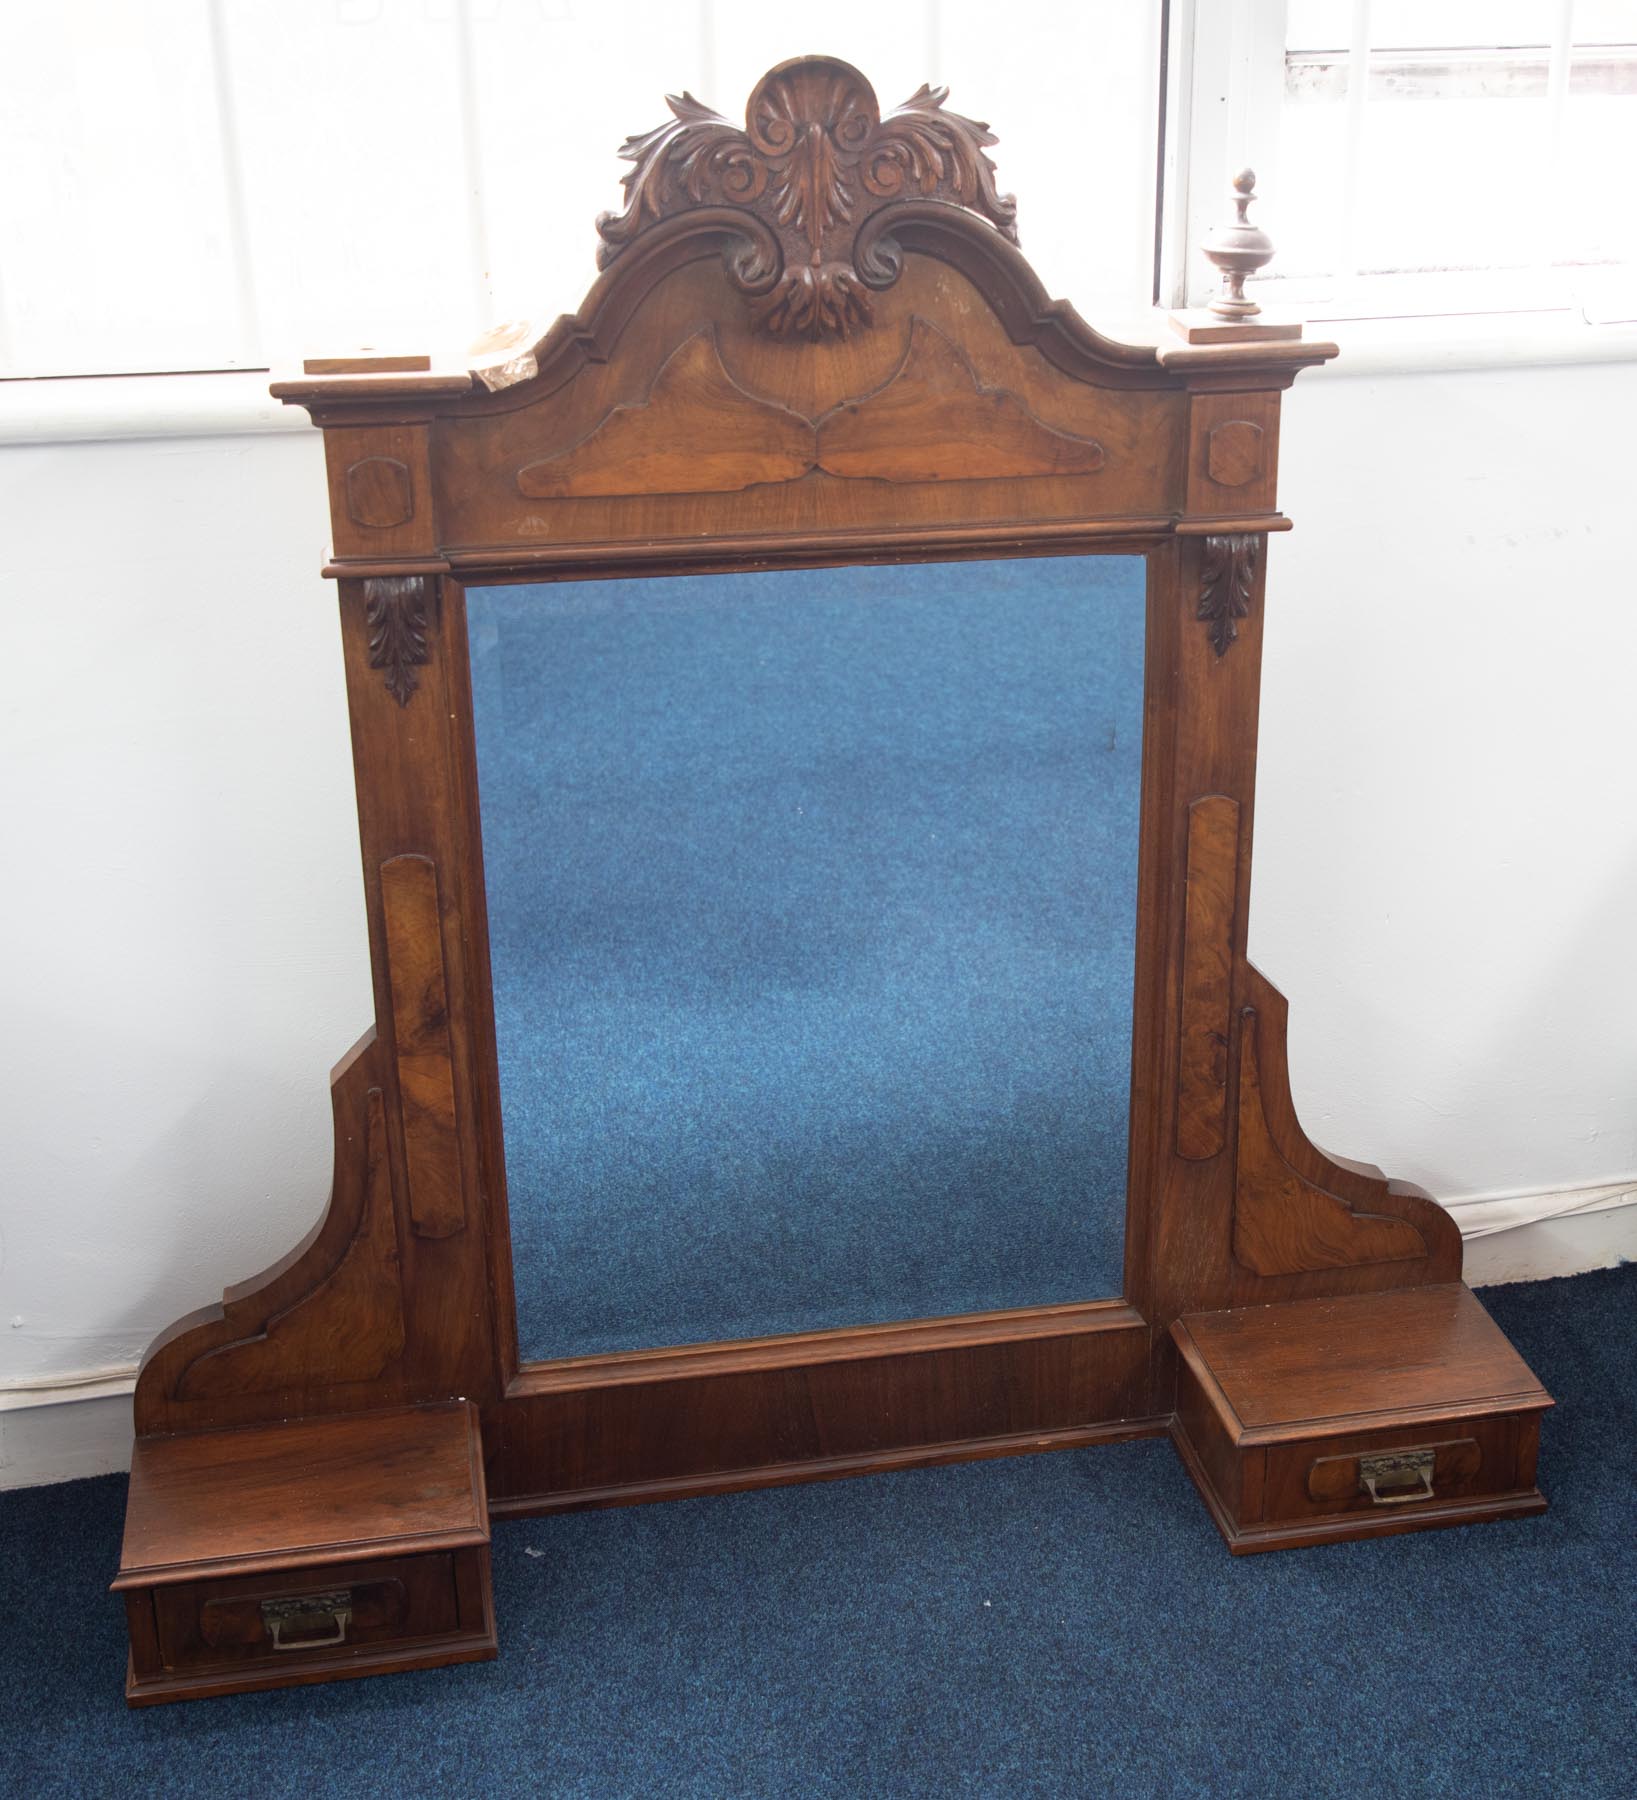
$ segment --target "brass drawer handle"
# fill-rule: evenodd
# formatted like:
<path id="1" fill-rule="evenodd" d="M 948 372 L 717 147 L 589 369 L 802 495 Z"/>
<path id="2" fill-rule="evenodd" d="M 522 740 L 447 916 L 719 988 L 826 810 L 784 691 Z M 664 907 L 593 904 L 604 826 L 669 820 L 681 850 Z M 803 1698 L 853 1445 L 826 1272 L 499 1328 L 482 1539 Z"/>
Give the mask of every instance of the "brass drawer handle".
<path id="1" fill-rule="evenodd" d="M 265 1600 L 261 1604 L 261 1615 L 275 1650 L 301 1650 L 338 1645 L 345 1642 L 352 1617 L 352 1596 L 350 1591 L 335 1591 L 298 1598 Z M 305 1635 L 285 1637 L 287 1631 Z"/>
<path id="2" fill-rule="evenodd" d="M 1373 1504 L 1380 1506 L 1403 1504 L 1433 1498 L 1436 1453 L 1432 1448 L 1359 1456 L 1358 1465 L 1360 1486 L 1368 1492 Z"/>

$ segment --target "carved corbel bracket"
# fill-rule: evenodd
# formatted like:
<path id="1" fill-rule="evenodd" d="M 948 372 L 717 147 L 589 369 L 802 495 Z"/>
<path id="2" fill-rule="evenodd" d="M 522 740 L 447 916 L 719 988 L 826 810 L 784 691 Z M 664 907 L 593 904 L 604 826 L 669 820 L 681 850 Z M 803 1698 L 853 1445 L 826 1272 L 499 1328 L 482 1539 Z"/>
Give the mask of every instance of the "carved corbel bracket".
<path id="1" fill-rule="evenodd" d="M 1205 536 L 1196 617 L 1207 625 L 1209 638 L 1218 658 L 1223 657 L 1238 637 L 1238 622 L 1249 616 L 1257 559 L 1267 540 L 1262 533 L 1228 533 Z"/>
<path id="2" fill-rule="evenodd" d="M 428 665 L 431 595 L 430 581 L 422 575 L 375 577 L 364 582 L 369 667 L 384 671 L 385 685 L 400 706 L 407 706 L 420 684 L 416 669 Z"/>
<path id="3" fill-rule="evenodd" d="M 1016 201 L 998 193 L 987 148 L 997 141 L 986 125 L 943 109 L 948 89 L 924 86 L 884 118 L 870 83 L 851 65 L 829 57 L 810 57 L 780 64 L 763 77 L 748 97 L 744 130 L 687 94 L 666 97 L 674 119 L 652 131 L 626 140 L 619 154 L 635 166 L 623 179 L 625 209 L 599 218 L 599 266 L 606 267 L 642 232 L 677 214 L 706 207 L 731 208 L 744 217 L 743 245 L 727 260 L 730 277 L 753 300 L 757 320 L 774 334 L 841 335 L 872 320 L 869 289 L 890 286 L 901 263 L 890 241 L 869 227 L 876 214 L 896 200 L 941 201 L 979 213 L 1015 244 Z"/>

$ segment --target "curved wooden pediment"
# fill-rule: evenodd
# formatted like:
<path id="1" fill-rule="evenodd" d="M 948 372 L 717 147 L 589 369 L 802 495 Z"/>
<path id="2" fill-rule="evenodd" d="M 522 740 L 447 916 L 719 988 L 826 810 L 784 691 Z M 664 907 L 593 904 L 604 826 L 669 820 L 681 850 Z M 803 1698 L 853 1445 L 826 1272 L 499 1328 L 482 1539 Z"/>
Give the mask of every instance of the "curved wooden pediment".
<path id="1" fill-rule="evenodd" d="M 758 484 L 797 480 L 816 470 L 841 478 L 908 483 L 1095 473 L 1105 458 L 1096 438 L 1053 428 L 1011 389 L 986 386 L 972 363 L 942 330 L 913 315 L 901 362 L 882 383 L 811 418 L 741 386 L 725 368 L 714 330 L 703 328 L 671 354 L 641 401 L 616 403 L 584 436 L 564 451 L 525 463 L 515 475 L 518 492 L 532 498 L 730 492 Z"/>
<path id="2" fill-rule="evenodd" d="M 601 273 L 580 307 L 539 335 L 523 324 L 490 334 L 472 359 L 325 359 L 272 391 L 308 405 L 328 436 L 335 557 L 330 572 L 376 576 L 475 567 L 585 565 L 629 550 L 686 560 L 707 536 L 799 550 L 844 522 L 859 547 L 1023 526 L 1043 542 L 1151 538 L 1190 518 L 1199 530 L 1281 530 L 1274 499 L 1278 390 L 1334 346 L 1297 340 L 1230 344 L 1122 343 L 1093 330 L 1066 301 L 1052 300 L 1019 249 L 1016 203 L 997 188 L 988 126 L 948 110 L 945 90 L 925 87 L 884 115 L 866 78 L 839 59 L 814 56 L 778 65 L 752 89 L 742 128 L 683 93 L 666 124 L 626 141 L 625 207 L 599 219 Z"/>
<path id="3" fill-rule="evenodd" d="M 702 259 L 719 258 L 723 280 L 754 329 L 771 337 L 815 342 L 856 335 L 880 321 L 878 296 L 896 285 L 910 256 L 928 255 L 962 271 L 1017 344 L 1033 344 L 1063 371 L 1112 386 L 1178 387 L 1191 369 L 1278 370 L 1273 384 L 1283 386 L 1297 369 L 1335 354 L 1334 346 L 1308 341 L 1220 345 L 1124 343 L 1096 331 L 1067 302 L 1051 299 L 1020 251 L 1016 200 L 1000 192 L 989 151 L 998 141 L 987 125 L 947 109 L 948 89 L 926 85 L 884 115 L 869 80 L 840 58 L 809 56 L 781 63 L 761 78 L 748 97 L 743 128 L 686 93 L 666 97 L 673 118 L 623 143 L 625 207 L 598 218 L 600 276 L 579 309 L 536 337 L 526 323 L 502 327 L 480 340 L 470 361 L 402 354 L 312 358 L 300 377 L 276 381 L 272 392 L 291 400 L 367 400 L 411 393 L 437 401 L 462 399 L 479 410 L 508 409 L 520 384 L 549 393 L 584 363 L 608 356 L 646 295 L 675 270 Z"/>

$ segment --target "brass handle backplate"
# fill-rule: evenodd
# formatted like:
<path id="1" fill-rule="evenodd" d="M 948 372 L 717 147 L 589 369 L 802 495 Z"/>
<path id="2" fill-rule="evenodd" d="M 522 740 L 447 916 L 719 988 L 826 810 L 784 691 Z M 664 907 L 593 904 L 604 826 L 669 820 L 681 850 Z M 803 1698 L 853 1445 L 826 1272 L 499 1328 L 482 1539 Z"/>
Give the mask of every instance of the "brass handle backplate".
<path id="1" fill-rule="evenodd" d="M 1358 1460 L 1359 1482 L 1376 1506 L 1404 1504 L 1434 1497 L 1435 1449 L 1428 1448 L 1360 1456 Z"/>
<path id="2" fill-rule="evenodd" d="M 352 1617 L 352 1595 L 349 1589 L 293 1598 L 272 1599 L 261 1602 L 262 1619 L 276 1650 L 301 1650 L 338 1645 L 345 1642 Z"/>

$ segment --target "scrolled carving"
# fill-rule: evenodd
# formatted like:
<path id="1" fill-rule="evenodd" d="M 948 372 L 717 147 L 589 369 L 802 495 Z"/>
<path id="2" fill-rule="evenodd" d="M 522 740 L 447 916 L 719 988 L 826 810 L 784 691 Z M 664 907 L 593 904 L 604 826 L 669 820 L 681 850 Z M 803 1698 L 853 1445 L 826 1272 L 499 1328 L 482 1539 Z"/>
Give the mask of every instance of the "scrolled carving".
<path id="1" fill-rule="evenodd" d="M 1256 554 L 1264 538 L 1258 533 L 1232 533 L 1207 536 L 1204 541 L 1200 594 L 1196 617 L 1208 625 L 1210 641 L 1220 659 L 1238 637 L 1238 621 L 1249 615 Z"/>
<path id="2" fill-rule="evenodd" d="M 984 150 L 997 141 L 984 124 L 944 110 L 948 89 L 924 86 L 883 119 L 872 86 L 855 68 L 835 58 L 814 57 L 781 64 L 762 78 L 748 99 L 744 130 L 685 94 L 666 97 L 674 118 L 652 132 L 628 139 L 619 154 L 635 166 L 624 178 L 625 209 L 599 218 L 599 266 L 606 267 L 646 228 L 690 208 L 737 208 L 746 215 L 745 242 L 728 256 L 729 275 L 753 301 L 758 320 L 774 333 L 841 334 L 872 319 L 869 289 L 891 285 L 901 264 L 895 247 L 877 228 L 860 247 L 859 235 L 882 208 L 901 198 L 941 200 L 976 211 L 1016 243 L 1015 200 L 996 191 L 994 166 Z"/>
<path id="3" fill-rule="evenodd" d="M 385 686 L 401 706 L 406 706 L 419 685 L 415 669 L 428 664 L 429 598 L 426 577 L 377 577 L 364 582 L 369 667 L 385 671 Z"/>

